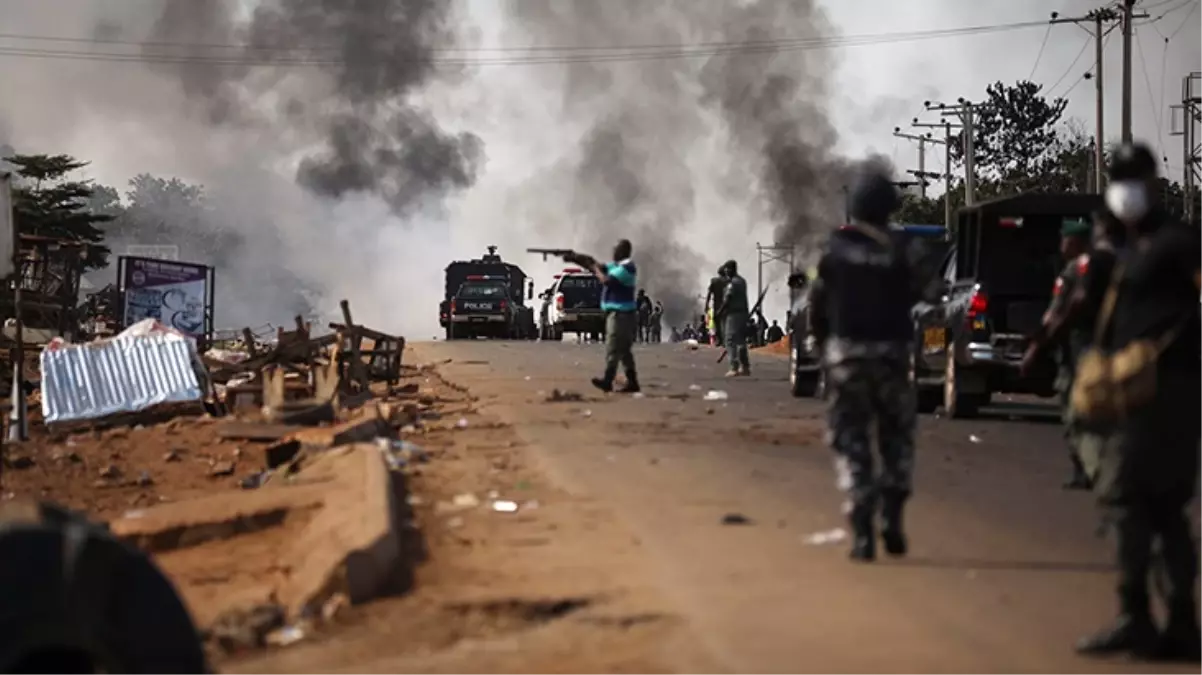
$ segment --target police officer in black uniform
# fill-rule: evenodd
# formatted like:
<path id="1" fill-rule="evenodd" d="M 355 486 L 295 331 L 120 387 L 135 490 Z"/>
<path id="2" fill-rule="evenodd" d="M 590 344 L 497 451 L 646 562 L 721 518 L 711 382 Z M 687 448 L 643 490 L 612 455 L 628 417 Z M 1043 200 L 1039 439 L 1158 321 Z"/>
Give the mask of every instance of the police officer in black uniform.
<path id="1" fill-rule="evenodd" d="M 1125 145 L 1114 154 L 1106 196 L 1107 211 L 1125 228 L 1126 246 L 1104 282 L 1090 279 L 1097 271 L 1092 264 L 1084 284 L 1096 294 L 1104 289 L 1098 321 L 1100 340 L 1095 346 L 1107 353 L 1131 353 L 1134 344 L 1154 345 L 1155 393 L 1147 400 L 1126 405 L 1112 420 L 1101 455 L 1095 490 L 1107 521 L 1114 525 L 1117 540 L 1119 617 L 1111 627 L 1080 642 L 1078 650 L 1089 655 L 1119 654 L 1199 661 L 1202 649 L 1194 592 L 1198 576 L 1197 546 L 1185 511 L 1195 492 L 1199 468 L 1199 411 L 1202 407 L 1202 318 L 1199 305 L 1202 240 L 1197 229 L 1174 220 L 1158 204 L 1157 159 L 1143 145 Z M 1167 579 L 1168 624 L 1160 631 L 1151 615 L 1148 582 L 1155 542 L 1159 542 Z"/>
<path id="2" fill-rule="evenodd" d="M 876 167 L 864 167 L 850 193 L 849 212 L 854 223 L 831 234 L 810 290 L 810 332 L 819 344 L 830 387 L 829 438 L 837 457 L 838 485 L 849 494 L 849 521 L 854 532 L 851 559 L 869 562 L 875 558 L 874 520 L 879 507 L 883 522 L 882 537 L 886 552 L 897 557 L 908 552 L 903 527 L 903 507 L 911 493 L 916 407 L 915 392 L 909 380 L 910 350 L 913 328 L 910 311 L 925 284 L 913 266 L 903 236 L 888 229 L 889 215 L 900 205 L 900 195 L 887 173 Z M 882 472 L 876 475 L 871 445 L 877 431 Z"/>

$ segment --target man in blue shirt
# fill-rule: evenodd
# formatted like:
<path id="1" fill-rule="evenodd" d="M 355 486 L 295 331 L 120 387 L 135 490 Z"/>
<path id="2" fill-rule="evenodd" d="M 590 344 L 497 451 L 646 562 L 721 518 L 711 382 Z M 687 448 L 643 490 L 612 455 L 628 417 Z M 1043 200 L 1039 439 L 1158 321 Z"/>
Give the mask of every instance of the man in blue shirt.
<path id="1" fill-rule="evenodd" d="M 637 271 L 632 259 L 632 243 L 624 239 L 618 242 L 613 251 L 613 262 L 605 263 L 595 262 L 591 269 L 603 285 L 601 307 L 606 313 L 606 363 L 604 375 L 591 381 L 597 388 L 607 392 L 613 391 L 613 384 L 619 365 L 624 369 L 627 384 L 620 391 L 626 393 L 634 393 L 640 390 L 632 349 L 639 326 L 638 322 L 636 294 Z"/>

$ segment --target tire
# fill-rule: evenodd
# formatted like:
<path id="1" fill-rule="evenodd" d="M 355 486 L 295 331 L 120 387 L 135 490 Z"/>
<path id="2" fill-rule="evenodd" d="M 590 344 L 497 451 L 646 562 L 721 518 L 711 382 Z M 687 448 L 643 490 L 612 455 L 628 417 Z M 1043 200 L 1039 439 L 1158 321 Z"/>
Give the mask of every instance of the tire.
<path id="1" fill-rule="evenodd" d="M 979 414 L 979 409 L 982 403 L 980 396 L 960 393 L 957 384 L 957 372 L 958 368 L 953 354 L 948 354 L 943 396 L 943 406 L 948 417 L 954 419 L 967 419 L 975 417 Z"/>
<path id="2" fill-rule="evenodd" d="M 0 672 L 72 672 L 199 673 L 210 672 L 198 631 L 172 584 L 144 553 L 115 539 L 107 530 L 54 505 L 11 502 L 0 509 L 0 583 L 6 593 L 4 611 L 0 616 Z"/>
<path id="3" fill-rule="evenodd" d="M 798 372 L 799 358 L 796 347 L 791 347 L 790 352 L 790 358 L 789 362 L 790 370 L 790 390 L 793 397 L 804 398 L 814 397 L 818 394 L 820 377 L 818 373 L 808 373 L 802 374 Z"/>
<path id="4" fill-rule="evenodd" d="M 553 334 L 552 341 L 562 341 L 564 337 L 564 332 L 562 328 L 558 326 L 555 326 L 551 329 L 553 330 Z"/>

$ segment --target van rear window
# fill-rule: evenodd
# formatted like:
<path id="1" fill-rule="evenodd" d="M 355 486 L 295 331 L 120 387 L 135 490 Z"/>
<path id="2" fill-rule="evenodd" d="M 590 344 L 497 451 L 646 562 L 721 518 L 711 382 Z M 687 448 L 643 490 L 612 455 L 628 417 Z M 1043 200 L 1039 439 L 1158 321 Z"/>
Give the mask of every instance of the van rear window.
<path id="1" fill-rule="evenodd" d="M 1060 252 L 1060 230 L 1064 216 L 1028 216 L 1020 220 L 1004 218 L 983 228 L 981 233 L 979 255 L 980 269 L 979 278 L 988 285 L 991 293 L 998 295 L 1037 297 L 1050 295 L 1056 277 L 1063 265 Z"/>

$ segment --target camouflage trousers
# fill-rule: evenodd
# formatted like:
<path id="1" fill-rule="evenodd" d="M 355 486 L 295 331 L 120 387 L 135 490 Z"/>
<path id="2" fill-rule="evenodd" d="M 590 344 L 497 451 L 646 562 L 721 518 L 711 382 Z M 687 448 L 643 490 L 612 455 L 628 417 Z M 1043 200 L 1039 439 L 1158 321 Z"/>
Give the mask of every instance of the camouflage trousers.
<path id="1" fill-rule="evenodd" d="M 838 487 L 850 497 L 846 509 L 874 509 L 880 497 L 903 500 L 910 495 L 914 456 L 914 439 L 916 423 L 916 401 L 914 389 L 909 377 L 908 363 L 899 359 L 850 359 L 828 366 L 827 381 L 831 397 L 828 412 L 828 441 L 835 453 Z M 875 472 L 872 439 L 874 430 L 878 438 L 881 467 L 879 475 Z"/>

